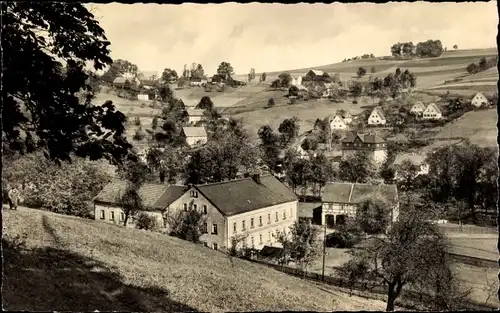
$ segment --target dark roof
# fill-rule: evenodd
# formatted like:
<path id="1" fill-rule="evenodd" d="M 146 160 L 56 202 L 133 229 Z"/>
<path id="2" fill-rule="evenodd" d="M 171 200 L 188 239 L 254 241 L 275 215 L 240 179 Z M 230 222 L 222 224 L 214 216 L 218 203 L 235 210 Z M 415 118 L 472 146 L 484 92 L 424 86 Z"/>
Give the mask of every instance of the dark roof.
<path id="1" fill-rule="evenodd" d="M 298 205 L 299 212 L 298 213 L 298 217 L 302 217 L 311 218 L 313 217 L 313 211 L 322 205 L 320 202 L 299 202 Z"/>
<path id="2" fill-rule="evenodd" d="M 385 141 L 384 139 L 374 133 L 361 134 L 354 132 L 350 132 L 342 141 L 342 143 L 352 143 L 354 142 L 356 138 L 358 138 L 364 143 L 384 143 Z"/>
<path id="3" fill-rule="evenodd" d="M 146 183 L 139 189 L 139 195 L 143 201 L 143 205 L 148 209 L 164 209 L 184 193 L 184 187 L 180 186 L 174 186 L 162 184 Z M 111 204 L 118 204 L 118 200 L 124 192 L 126 187 L 126 182 L 122 180 L 116 180 L 110 181 L 93 200 L 97 202 Z"/>
<path id="4" fill-rule="evenodd" d="M 341 183 L 335 183 L 331 182 L 326 184 L 322 198 L 322 202 L 335 203 L 350 203 L 354 204 L 359 203 L 368 198 L 372 198 L 376 195 L 383 197 L 386 201 L 391 202 L 397 201 L 398 194 L 396 185 L 389 185 L 383 184 L 379 185 L 365 184 Z"/>
<path id="5" fill-rule="evenodd" d="M 267 174 L 260 177 L 260 184 L 250 177 L 246 178 L 223 182 L 200 185 L 195 186 L 206 198 L 224 214 L 228 216 L 234 215 L 274 205 L 295 201 L 297 201 L 297 196 L 275 177 L 271 175 Z"/>

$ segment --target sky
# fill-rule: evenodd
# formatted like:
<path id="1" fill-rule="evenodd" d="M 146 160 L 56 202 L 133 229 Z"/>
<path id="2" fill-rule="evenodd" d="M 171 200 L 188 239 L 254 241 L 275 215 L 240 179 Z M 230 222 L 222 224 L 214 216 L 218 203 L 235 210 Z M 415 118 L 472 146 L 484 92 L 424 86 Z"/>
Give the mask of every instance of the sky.
<path id="1" fill-rule="evenodd" d="M 172 68 L 181 73 L 185 63 L 190 67 L 193 62 L 202 64 L 207 75 L 215 74 L 218 66 L 223 61 L 230 62 L 237 74 L 244 74 L 254 67 L 257 73 L 302 68 L 337 63 L 344 59 L 368 53 L 377 56 L 389 55 L 391 44 L 410 41 L 416 43 L 430 39 L 440 39 L 445 47 L 451 48 L 456 44 L 461 49 L 487 48 L 496 47 L 497 25 L 498 21 L 496 1 L 486 2 L 451 3 L 408 2 L 377 4 L 373 3 L 327 4 L 263 4 L 259 3 L 191 4 L 172 5 L 166 4 L 90 4 L 92 10 L 111 43 L 111 58 L 116 59 L 125 59 L 137 65 L 140 70 L 162 72 L 164 68 Z"/>

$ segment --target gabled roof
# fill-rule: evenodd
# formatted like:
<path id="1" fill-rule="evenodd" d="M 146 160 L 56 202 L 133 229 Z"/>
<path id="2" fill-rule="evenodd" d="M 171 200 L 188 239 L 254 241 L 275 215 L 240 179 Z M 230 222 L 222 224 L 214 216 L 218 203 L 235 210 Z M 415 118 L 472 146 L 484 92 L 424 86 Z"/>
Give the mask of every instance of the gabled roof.
<path id="1" fill-rule="evenodd" d="M 473 99 L 480 98 L 486 98 L 483 93 L 479 92 L 473 97 Z"/>
<path id="2" fill-rule="evenodd" d="M 435 112 L 440 113 L 441 113 L 441 111 L 438 106 L 434 103 L 430 103 L 425 110 L 433 109 Z"/>
<path id="3" fill-rule="evenodd" d="M 319 70 L 312 70 L 312 69 L 308 71 L 308 73 L 311 72 L 318 76 L 322 76 L 324 73 L 323 71 Z"/>
<path id="4" fill-rule="evenodd" d="M 358 138 L 364 143 L 383 143 L 386 141 L 385 140 L 374 133 L 360 134 L 359 134 L 355 132 L 350 132 L 342 141 L 342 143 L 352 143 Z"/>
<path id="5" fill-rule="evenodd" d="M 183 132 L 186 137 L 206 137 L 207 135 L 206 131 L 204 127 L 183 127 Z"/>
<path id="6" fill-rule="evenodd" d="M 203 115 L 203 110 L 190 107 L 188 107 L 187 106 L 186 111 L 189 116 L 203 116 L 204 114 Z"/>
<path id="7" fill-rule="evenodd" d="M 139 190 L 138 192 L 146 209 L 157 209 L 159 210 L 164 209 L 183 194 L 184 187 L 161 184 L 149 183 L 145 183 Z M 94 199 L 95 202 L 110 204 L 118 204 L 119 199 L 125 191 L 126 187 L 126 182 L 122 180 L 116 179 L 107 184 Z"/>
<path id="8" fill-rule="evenodd" d="M 357 204 L 367 199 L 372 198 L 376 195 L 380 196 L 390 203 L 395 203 L 397 200 L 398 194 L 396 185 L 387 185 L 383 184 L 379 185 L 366 184 L 344 183 L 328 182 L 325 187 L 322 198 L 322 202 L 331 203 L 342 203 Z"/>
<path id="9" fill-rule="evenodd" d="M 330 122 L 331 122 L 335 120 L 339 121 L 340 122 L 344 123 L 344 122 L 343 118 L 339 115 L 333 115 L 335 116 L 330 116 L 330 120 L 329 118 Z"/>
<path id="10" fill-rule="evenodd" d="M 251 178 L 246 178 L 229 181 L 195 186 L 200 192 L 204 196 L 226 216 L 230 216 L 288 202 L 297 201 L 297 196 L 275 177 L 271 175 L 267 174 L 260 177 L 260 184 Z"/>
<path id="11" fill-rule="evenodd" d="M 380 107 L 375 107 L 371 113 L 370 116 L 374 113 L 377 113 L 380 118 L 384 120 L 386 119 L 385 116 L 384 112 L 383 111 Z"/>

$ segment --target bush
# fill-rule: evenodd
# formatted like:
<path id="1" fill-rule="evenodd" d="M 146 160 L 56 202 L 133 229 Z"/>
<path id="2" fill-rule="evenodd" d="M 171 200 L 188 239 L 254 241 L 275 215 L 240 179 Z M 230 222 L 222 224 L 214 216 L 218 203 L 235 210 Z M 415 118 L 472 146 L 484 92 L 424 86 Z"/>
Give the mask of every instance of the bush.
<path id="1" fill-rule="evenodd" d="M 140 126 L 141 125 L 141 121 L 140 121 L 139 117 L 135 117 L 134 119 L 134 123 L 136 126 Z"/>
<path id="2" fill-rule="evenodd" d="M 148 215 L 147 213 L 141 212 L 135 218 L 135 225 L 137 229 L 141 229 L 154 231 L 159 229 L 159 227 L 157 219 L 152 216 Z"/>
<path id="3" fill-rule="evenodd" d="M 140 107 L 143 108 L 146 106 L 145 103 L 141 103 Z"/>
<path id="4" fill-rule="evenodd" d="M 136 131 L 133 136 L 133 139 L 137 141 L 140 141 L 144 139 L 146 135 L 140 126 Z"/>
<path id="5" fill-rule="evenodd" d="M 351 248 L 355 245 L 360 242 L 360 237 L 346 231 L 339 231 L 328 235 L 327 236 L 325 245 L 328 247 L 345 249 L 346 248 Z"/>

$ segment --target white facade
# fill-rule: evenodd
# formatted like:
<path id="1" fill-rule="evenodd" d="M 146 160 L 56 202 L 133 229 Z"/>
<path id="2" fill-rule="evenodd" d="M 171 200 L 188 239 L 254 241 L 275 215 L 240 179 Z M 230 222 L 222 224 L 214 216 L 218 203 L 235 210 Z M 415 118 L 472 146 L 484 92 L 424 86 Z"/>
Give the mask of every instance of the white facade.
<path id="1" fill-rule="evenodd" d="M 471 101 L 471 104 L 476 107 L 480 107 L 489 103 L 488 99 L 481 93 L 477 93 L 473 98 Z"/>
<path id="2" fill-rule="evenodd" d="M 124 222 L 125 218 L 125 214 L 122 208 L 115 206 L 111 205 L 99 204 L 94 204 L 95 216 L 95 220 L 99 220 L 107 223 L 116 224 L 122 226 Z M 155 218 L 159 226 L 162 227 L 165 225 L 162 212 L 158 211 L 143 211 L 143 213 L 147 214 Z M 135 227 L 135 221 L 130 216 L 126 226 L 129 227 Z"/>
<path id="3" fill-rule="evenodd" d="M 343 120 L 346 125 L 350 125 L 351 124 L 353 119 L 352 118 L 351 114 L 347 112 L 344 117 Z"/>
<path id="4" fill-rule="evenodd" d="M 147 94 L 138 94 L 138 100 L 141 101 L 149 101 L 149 95 Z"/>
<path id="5" fill-rule="evenodd" d="M 200 136 L 194 137 L 194 136 L 192 137 L 186 137 L 186 141 L 187 143 L 190 147 L 198 145 L 202 145 L 206 143 L 207 143 L 207 137 L 205 136 Z"/>
<path id="6" fill-rule="evenodd" d="M 420 101 L 418 101 L 411 107 L 410 112 L 416 115 L 422 115 L 425 109 L 425 108 L 424 104 Z"/>
<path id="7" fill-rule="evenodd" d="M 385 125 L 386 123 L 386 121 L 385 117 L 379 108 L 375 108 L 370 115 L 368 119 L 368 125 Z"/>
<path id="8" fill-rule="evenodd" d="M 442 118 L 442 114 L 438 107 L 433 103 L 432 103 L 427 106 L 422 115 L 422 118 L 428 120 L 433 120 L 440 119 Z"/>
<path id="9" fill-rule="evenodd" d="M 330 126 L 331 130 L 343 130 L 347 129 L 347 126 L 343 119 L 338 115 L 336 115 L 336 116 L 332 118 L 330 122 Z"/>

